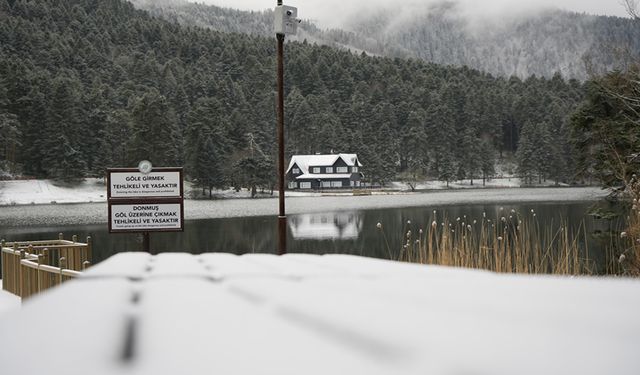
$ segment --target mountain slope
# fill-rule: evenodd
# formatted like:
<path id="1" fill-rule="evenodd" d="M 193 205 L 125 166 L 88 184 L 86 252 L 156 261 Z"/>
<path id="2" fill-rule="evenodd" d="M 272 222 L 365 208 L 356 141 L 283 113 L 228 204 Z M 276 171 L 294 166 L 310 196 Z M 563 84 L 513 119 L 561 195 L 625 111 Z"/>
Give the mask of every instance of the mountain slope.
<path id="1" fill-rule="evenodd" d="M 626 50 L 640 56 L 640 28 L 628 19 L 580 14 L 557 10 L 540 11 L 532 14 L 485 20 L 469 19 L 455 2 L 443 1 L 410 15 L 384 11 L 363 12 L 345 26 L 349 31 L 336 29 L 324 30 L 308 21 L 301 25 L 300 34 L 291 39 L 311 42 L 393 57 L 411 57 L 446 65 L 467 66 L 500 76 L 514 75 L 523 78 L 533 75 L 551 77 L 557 72 L 568 78 L 586 79 L 591 70 L 602 72 L 614 69 L 621 57 L 620 51 Z M 156 2 L 145 0 L 133 0 L 135 5 L 154 14 L 183 24 L 209 27 L 222 32 L 236 32 L 267 36 L 272 35 L 272 12 L 247 12 L 175 0 Z"/>

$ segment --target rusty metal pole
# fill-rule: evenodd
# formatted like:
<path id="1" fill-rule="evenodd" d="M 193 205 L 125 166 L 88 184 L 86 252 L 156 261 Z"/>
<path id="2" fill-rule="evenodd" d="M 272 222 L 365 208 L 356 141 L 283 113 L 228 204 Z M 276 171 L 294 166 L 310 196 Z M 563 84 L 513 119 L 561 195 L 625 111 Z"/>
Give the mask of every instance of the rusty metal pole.
<path id="1" fill-rule="evenodd" d="M 278 174 L 279 196 L 278 236 L 278 254 L 282 255 L 287 253 L 287 220 L 285 210 L 285 181 L 284 177 L 285 173 L 284 166 L 284 44 L 285 34 L 276 34 L 277 44 L 277 127 L 278 149 Z M 282 0 L 277 0 L 277 6 L 282 6 Z"/>
<path id="2" fill-rule="evenodd" d="M 142 240 L 142 247 L 144 252 L 150 253 L 150 233 L 148 232 L 143 232 L 142 235 L 143 236 Z"/>

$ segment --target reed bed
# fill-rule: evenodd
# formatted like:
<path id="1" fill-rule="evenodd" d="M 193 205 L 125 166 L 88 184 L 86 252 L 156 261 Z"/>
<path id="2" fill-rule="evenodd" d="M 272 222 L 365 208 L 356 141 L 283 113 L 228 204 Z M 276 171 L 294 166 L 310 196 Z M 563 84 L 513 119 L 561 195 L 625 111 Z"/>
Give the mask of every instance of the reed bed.
<path id="1" fill-rule="evenodd" d="M 640 180 L 634 175 L 629 186 L 629 193 L 631 200 L 631 205 L 627 219 L 628 225 L 626 231 L 620 234 L 621 246 L 623 250 L 618 259 L 619 266 L 622 274 L 627 276 L 640 277 Z"/>
<path id="2" fill-rule="evenodd" d="M 490 218 L 484 213 L 481 218 L 475 219 L 464 216 L 453 219 L 444 216 L 440 217 L 435 210 L 432 216 L 431 225 L 426 228 L 413 228 L 410 221 L 405 224 L 403 244 L 397 249 L 390 248 L 382 223 L 378 223 L 378 228 L 382 233 L 390 258 L 408 262 L 490 270 L 501 273 L 574 275 L 591 275 L 595 273 L 595 263 L 589 259 L 586 230 L 583 222 L 577 229 L 571 229 L 566 222 L 540 224 L 534 211 L 519 213 L 513 210 L 507 211 L 501 209 L 497 217 Z"/>

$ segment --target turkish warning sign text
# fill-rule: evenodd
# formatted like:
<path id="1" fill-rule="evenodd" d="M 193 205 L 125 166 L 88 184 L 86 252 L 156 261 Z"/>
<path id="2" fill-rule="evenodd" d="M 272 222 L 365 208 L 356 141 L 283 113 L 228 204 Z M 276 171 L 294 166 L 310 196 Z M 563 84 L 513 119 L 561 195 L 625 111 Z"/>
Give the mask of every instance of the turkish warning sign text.
<path id="1" fill-rule="evenodd" d="M 181 230 L 183 217 L 182 212 L 182 205 L 179 203 L 147 203 L 143 204 L 112 204 L 110 210 L 110 221 L 111 231 L 144 231 L 177 230 Z"/>
<path id="2" fill-rule="evenodd" d="M 182 193 L 181 188 L 182 179 L 179 171 L 159 171 L 147 174 L 143 174 L 139 172 L 110 172 L 109 185 L 110 198 L 129 198 L 152 197 L 181 197 Z"/>

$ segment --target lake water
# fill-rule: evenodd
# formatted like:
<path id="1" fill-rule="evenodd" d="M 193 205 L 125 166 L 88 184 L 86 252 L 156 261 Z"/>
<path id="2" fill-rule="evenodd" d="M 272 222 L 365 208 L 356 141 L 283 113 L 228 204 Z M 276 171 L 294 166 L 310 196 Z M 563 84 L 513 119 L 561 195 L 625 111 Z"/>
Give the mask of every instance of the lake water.
<path id="1" fill-rule="evenodd" d="M 340 253 L 382 258 L 389 258 L 389 253 L 381 233 L 375 226 L 381 222 L 392 250 L 400 249 L 406 230 L 411 229 L 415 232 L 432 224 L 434 209 L 439 221 L 445 216 L 452 220 L 459 217 L 468 222 L 482 218 L 483 213 L 489 218 L 499 218 L 514 211 L 522 216 L 529 215 L 529 220 L 537 220 L 542 227 L 558 228 L 563 219 L 575 231 L 584 223 L 587 235 L 587 242 L 590 258 L 600 262 L 604 261 L 605 246 L 609 238 L 602 233 L 619 231 L 622 227 L 620 221 L 600 219 L 586 214 L 593 205 L 607 205 L 603 202 L 585 202 L 559 203 L 474 204 L 391 208 L 304 213 L 288 215 L 288 250 L 292 253 Z M 206 252 L 257 253 L 276 253 L 277 241 L 276 233 L 277 221 L 275 216 L 254 216 L 192 220 L 186 220 L 184 233 L 151 233 L 151 247 L 154 252 L 178 252 L 201 253 Z M 94 241 L 93 264 L 99 262 L 118 252 L 137 251 L 141 248 L 141 236 L 134 234 L 109 234 L 106 223 L 105 224 L 76 225 L 25 227 L 0 226 L 0 234 L 6 241 L 48 239 L 56 238 L 61 231 L 68 239 L 75 233 L 81 240 L 90 235 Z M 534 219 L 531 213 L 532 209 L 536 214 Z"/>

